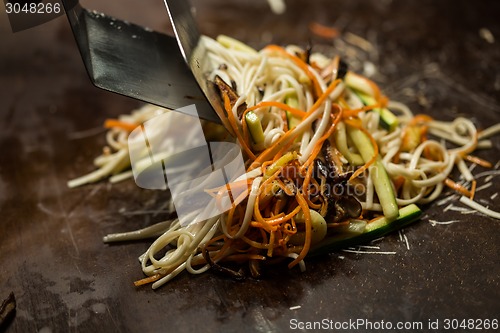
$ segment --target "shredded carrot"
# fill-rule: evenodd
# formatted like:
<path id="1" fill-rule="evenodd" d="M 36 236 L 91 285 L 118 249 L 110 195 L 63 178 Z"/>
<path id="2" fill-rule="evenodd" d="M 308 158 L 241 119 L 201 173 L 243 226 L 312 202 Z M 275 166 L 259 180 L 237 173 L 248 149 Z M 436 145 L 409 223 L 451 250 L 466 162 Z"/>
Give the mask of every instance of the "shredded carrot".
<path id="1" fill-rule="evenodd" d="M 272 159 L 276 153 L 276 152 L 280 150 L 290 142 L 294 140 L 299 133 L 293 129 L 287 132 L 282 136 L 272 145 L 262 152 L 261 152 L 250 166 L 248 170 L 249 171 L 261 166 L 263 162 Z"/>
<path id="2" fill-rule="evenodd" d="M 221 235 L 216 236 L 210 239 L 210 240 L 205 243 L 204 248 L 208 250 L 208 249 L 212 243 L 216 243 L 215 242 L 220 240 L 224 240 L 226 239 L 225 235 L 221 234 Z"/>
<path id="3" fill-rule="evenodd" d="M 475 156 L 470 155 L 466 155 L 464 158 L 468 161 L 479 165 L 486 168 L 492 168 L 492 166 L 493 166 L 491 162 L 485 160 Z"/>
<path id="4" fill-rule="evenodd" d="M 248 179 L 244 179 L 226 184 L 217 188 L 210 189 L 206 189 L 205 192 L 216 199 L 216 203 L 219 209 L 223 210 L 222 207 L 222 200 L 225 195 L 229 195 L 232 201 L 231 201 L 233 206 L 238 203 L 246 197 L 250 187 L 252 180 Z M 244 191 L 236 198 L 233 197 L 233 192 L 238 193 L 245 187 L 247 187 L 248 191 Z"/>
<path id="5" fill-rule="evenodd" d="M 260 222 L 263 226 L 263 228 L 269 232 L 276 230 L 276 226 L 273 226 L 268 223 L 264 218 L 261 213 L 260 210 L 259 200 L 255 200 L 254 209 L 254 214 L 253 214 L 257 222 Z M 259 195 L 263 188 L 264 188 L 276 178 L 279 172 L 275 172 L 275 173 L 263 182 L 262 183 L 259 187 L 258 193 Z"/>
<path id="6" fill-rule="evenodd" d="M 212 259 L 214 262 L 218 262 L 226 254 L 230 247 L 233 243 L 233 241 L 232 239 L 228 239 L 225 235 L 221 235 L 224 236 L 224 244 Z M 209 242 L 206 243 L 209 244 Z"/>
<path id="7" fill-rule="evenodd" d="M 104 125 L 104 127 L 108 129 L 113 128 L 118 128 L 123 129 L 129 132 L 131 132 L 136 128 L 139 126 L 139 125 L 122 121 L 121 120 L 113 119 L 106 119 Z"/>
<path id="8" fill-rule="evenodd" d="M 138 280 L 134 282 L 134 284 L 136 287 L 151 283 L 152 283 L 158 280 L 164 276 L 160 274 L 154 274 L 154 275 Z"/>
<path id="9" fill-rule="evenodd" d="M 267 249 L 269 248 L 269 244 L 267 243 L 259 242 L 252 240 L 245 236 L 242 236 L 242 240 L 253 247 L 260 249 Z"/>
<path id="10" fill-rule="evenodd" d="M 304 179 L 304 181 L 302 187 L 304 192 L 308 192 L 309 186 L 310 181 L 312 176 L 312 173 L 314 169 L 313 167 L 310 167 L 306 169 L 306 175 Z M 306 196 L 307 198 L 307 195 Z"/>
<path id="11" fill-rule="evenodd" d="M 304 259 L 308 252 L 311 244 L 312 229 L 310 212 L 306 201 L 300 192 L 297 192 L 296 197 L 297 201 L 302 209 L 304 215 L 305 225 L 305 239 L 303 247 L 297 258 L 295 258 L 287 267 L 291 268 L 298 264 L 302 260 Z"/>
<path id="12" fill-rule="evenodd" d="M 326 132 L 318 141 L 315 145 L 315 146 L 311 154 L 308 158 L 304 163 L 302 167 L 302 168 L 306 168 L 313 163 L 314 160 L 321 150 L 321 148 L 324 142 L 329 138 L 330 138 L 338 123 L 342 117 L 343 113 L 343 109 L 339 106 L 337 104 L 338 111 L 337 115 L 333 120 L 333 121 L 330 127 Z M 333 119 L 333 114 L 332 117 Z"/>
<path id="13" fill-rule="evenodd" d="M 279 217 L 274 217 L 270 219 L 267 219 L 267 223 L 271 224 L 269 225 L 274 225 L 281 224 L 288 221 L 297 214 L 298 214 L 300 210 L 300 206 L 297 206 L 293 211 L 286 215 Z"/>
<path id="14" fill-rule="evenodd" d="M 294 140 L 299 133 L 293 128 L 287 132 L 276 141 L 273 145 L 269 147 L 261 153 L 249 167 L 249 171 L 259 167 L 262 163 L 264 161 L 271 159 L 278 150 L 282 149 L 284 145 L 288 144 L 290 141 Z M 307 111 L 303 121 L 311 115 L 326 99 L 342 80 L 334 80 L 323 93 L 316 101 L 311 108 Z"/>
<path id="15" fill-rule="evenodd" d="M 228 118 L 231 125 L 236 135 L 241 146 L 250 159 L 255 160 L 255 157 L 256 158 L 254 154 L 248 146 L 247 141 L 245 141 L 243 137 L 242 137 L 237 125 L 236 120 L 233 113 L 232 113 L 229 96 L 226 94 L 224 94 L 224 106 L 228 114 Z"/>
<path id="16" fill-rule="evenodd" d="M 448 178 L 446 178 L 444 182 L 446 186 L 465 196 L 470 197 L 472 196 L 472 193 L 470 191 L 460 184 L 459 184 Z"/>
<path id="17" fill-rule="evenodd" d="M 318 107 L 322 105 L 329 96 L 342 80 L 338 79 L 332 82 L 323 93 L 318 98 L 311 108 L 307 111 L 307 116 L 308 116 L 314 112 Z"/>
<path id="18" fill-rule="evenodd" d="M 396 193 L 399 192 L 400 189 L 403 185 L 405 181 L 405 178 L 402 176 L 400 176 L 394 180 L 394 184 L 396 191 Z"/>
<path id="19" fill-rule="evenodd" d="M 229 255 L 223 258 L 221 261 L 229 261 L 244 262 L 250 260 L 258 260 L 262 261 L 267 260 L 265 256 L 254 254 L 248 253 L 246 254 L 235 254 Z"/>
<path id="20" fill-rule="evenodd" d="M 425 114 L 416 114 L 411 120 L 408 125 L 413 125 L 422 124 L 433 121 L 433 118 Z"/>
<path id="21" fill-rule="evenodd" d="M 273 250 L 275 245 L 276 231 L 274 230 L 270 232 L 269 243 L 268 252 L 267 250 L 267 255 L 268 257 L 272 257 L 273 253 Z"/>
<path id="22" fill-rule="evenodd" d="M 328 229 L 335 228 L 344 227 L 348 225 L 349 225 L 349 221 L 344 221 L 346 222 L 335 222 L 327 223 L 327 227 Z"/>
<path id="23" fill-rule="evenodd" d="M 473 180 L 472 183 L 470 193 L 471 193 L 469 197 L 472 201 L 474 198 L 475 194 L 477 185 L 477 181 L 475 180 Z"/>
<path id="24" fill-rule="evenodd" d="M 274 215 L 277 216 L 279 212 L 284 208 L 283 202 L 286 200 L 278 199 L 275 204 L 273 212 Z"/>
<path id="25" fill-rule="evenodd" d="M 254 106 L 247 109 L 246 111 L 251 111 L 262 108 L 267 107 L 276 107 L 280 109 L 288 111 L 292 114 L 301 118 L 303 118 L 306 114 L 306 112 L 296 108 L 294 108 L 284 103 L 273 101 L 264 101 L 260 102 Z"/>
<path id="26" fill-rule="evenodd" d="M 343 118 L 345 118 L 345 119 L 353 117 L 358 116 L 358 114 L 362 112 L 366 112 L 374 109 L 382 107 L 381 104 L 372 104 L 374 105 L 369 105 L 362 107 L 358 109 L 346 110 L 344 110 Z"/>
<path id="27" fill-rule="evenodd" d="M 296 65 L 302 69 L 312 82 L 314 91 L 316 96 L 320 96 L 322 91 L 321 87 L 317 79 L 310 69 L 307 63 L 298 57 L 287 52 L 284 48 L 277 45 L 268 45 L 263 50 L 274 51 L 292 60 Z"/>
<path id="28" fill-rule="evenodd" d="M 241 124 L 243 132 L 243 138 L 245 141 L 245 142 L 249 143 L 251 142 L 250 137 L 248 126 L 248 125 L 245 119 L 246 115 L 250 110 L 248 109 L 243 112 L 241 120 Z"/>
<path id="29" fill-rule="evenodd" d="M 320 37 L 327 39 L 331 39 L 336 38 L 340 34 L 338 30 L 336 28 L 323 25 L 323 24 L 316 22 L 311 22 L 309 25 L 309 30 L 310 28 L 311 32 Z"/>

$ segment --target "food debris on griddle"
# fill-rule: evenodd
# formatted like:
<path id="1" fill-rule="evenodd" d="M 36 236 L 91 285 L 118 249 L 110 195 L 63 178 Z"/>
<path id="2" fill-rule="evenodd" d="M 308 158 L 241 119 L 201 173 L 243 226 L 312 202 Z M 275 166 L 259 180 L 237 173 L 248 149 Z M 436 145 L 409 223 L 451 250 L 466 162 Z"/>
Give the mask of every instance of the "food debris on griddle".
<path id="1" fill-rule="evenodd" d="M 5 327 L 10 323 L 13 318 L 15 314 L 16 306 L 16 302 L 15 297 L 13 292 L 11 292 L 7 298 L 3 301 L 0 307 L 0 329 Z"/>

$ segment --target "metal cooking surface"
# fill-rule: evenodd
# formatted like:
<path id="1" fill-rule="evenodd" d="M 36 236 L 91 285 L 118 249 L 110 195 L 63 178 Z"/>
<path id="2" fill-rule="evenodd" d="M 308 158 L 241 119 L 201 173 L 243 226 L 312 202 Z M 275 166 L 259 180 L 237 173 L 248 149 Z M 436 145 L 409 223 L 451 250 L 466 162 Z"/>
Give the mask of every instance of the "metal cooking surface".
<path id="1" fill-rule="evenodd" d="M 447 205 L 425 207 L 422 220 L 404 230 L 409 246 L 395 233 L 376 243 L 384 251 L 395 251 L 396 255 L 374 255 L 339 252 L 308 261 L 306 273 L 282 268 L 269 273 L 262 279 L 237 282 L 209 273 L 198 276 L 183 274 L 159 290 L 153 291 L 148 287 L 135 288 L 131 282 L 143 276 L 136 257 L 148 247 L 149 241 L 106 246 L 100 239 L 108 233 L 136 229 L 167 217 L 139 212 L 160 209 L 164 198 L 161 193 L 141 190 L 131 181 L 110 185 L 106 181 L 72 190 L 66 187 L 66 180 L 92 170 L 92 159 L 99 154 L 104 138 L 101 126 L 105 118 L 128 112 L 139 105 L 137 101 L 96 89 L 89 81 L 65 16 L 42 26 L 12 35 L 3 16 L 0 21 L 0 227 L 0 302 L 13 290 L 17 300 L 17 314 L 6 332 L 130 331 L 243 332 L 289 331 L 290 319 L 317 321 L 326 318 L 338 321 L 362 319 L 400 321 L 458 318 L 492 318 L 499 313 L 498 221 L 479 215 L 465 215 L 453 210 L 443 211 Z M 470 117 L 481 127 L 500 122 L 500 27 L 496 13 L 500 12 L 500 3 L 493 1 L 472 2 L 468 1 L 287 1 L 287 12 L 282 16 L 273 15 L 264 1 L 195 1 L 201 32 L 213 36 L 219 33 L 231 35 L 259 48 L 270 42 L 306 45 L 309 39 L 317 49 L 331 50 L 331 43 L 311 34 L 308 25 L 312 20 L 339 28 L 345 38 L 348 31 L 369 40 L 375 49 L 358 52 L 378 68 L 375 79 L 389 97 L 405 102 L 415 111 L 448 120 L 459 115 Z M 107 8 L 119 7 L 123 14 L 136 14 L 140 23 L 168 31 L 162 0 L 157 0 L 142 11 L 121 5 L 119 1 L 106 3 Z M 490 197 L 499 189 L 497 177 L 492 179 L 494 185 L 476 194 L 494 209 L 499 210 L 498 200 Z M 500 137 L 495 137 L 493 149 L 476 154 L 496 164 L 500 159 Z M 429 220 L 462 222 L 445 225 L 432 225 Z M 485 38 L 483 28 L 489 29 L 496 40 Z M 86 8 L 99 1 L 85 1 Z M 473 173 L 484 170 L 478 166 Z"/>

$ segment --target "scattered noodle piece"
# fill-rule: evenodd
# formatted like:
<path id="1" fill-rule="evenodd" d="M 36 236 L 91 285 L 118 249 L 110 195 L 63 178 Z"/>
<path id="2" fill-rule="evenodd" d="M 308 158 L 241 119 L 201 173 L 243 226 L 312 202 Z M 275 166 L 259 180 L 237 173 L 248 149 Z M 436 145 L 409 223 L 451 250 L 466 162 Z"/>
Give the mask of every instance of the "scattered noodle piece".
<path id="1" fill-rule="evenodd" d="M 479 212 L 496 219 L 500 219 L 500 212 L 497 212 L 490 209 L 472 200 L 465 196 L 460 197 L 460 202 L 478 211 Z"/>

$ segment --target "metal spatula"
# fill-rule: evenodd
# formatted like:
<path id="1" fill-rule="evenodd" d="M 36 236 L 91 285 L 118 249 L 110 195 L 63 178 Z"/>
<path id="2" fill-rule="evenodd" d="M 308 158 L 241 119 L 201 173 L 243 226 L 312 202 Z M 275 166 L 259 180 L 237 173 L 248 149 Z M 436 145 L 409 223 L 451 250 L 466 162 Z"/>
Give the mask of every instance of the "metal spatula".
<path id="1" fill-rule="evenodd" d="M 167 108 L 176 109 L 195 103 L 200 118 L 219 123 L 222 122 L 217 114 L 222 114 L 222 105 L 220 97 L 204 75 L 205 65 L 204 49 L 188 1 L 184 0 L 164 0 L 176 37 L 166 35 L 92 11 L 82 8 L 77 0 L 62 0 L 69 21 L 90 79 L 97 87 Z"/>

